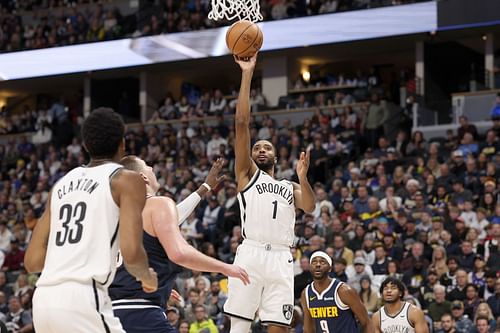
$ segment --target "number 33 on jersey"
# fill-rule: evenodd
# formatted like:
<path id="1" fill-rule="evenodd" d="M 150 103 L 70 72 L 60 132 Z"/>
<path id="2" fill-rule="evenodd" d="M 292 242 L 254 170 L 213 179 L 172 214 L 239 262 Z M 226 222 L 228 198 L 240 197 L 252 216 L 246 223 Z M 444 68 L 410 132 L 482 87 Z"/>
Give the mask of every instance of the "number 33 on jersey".
<path id="1" fill-rule="evenodd" d="M 46 265 L 37 285 L 55 285 L 70 280 L 86 283 L 96 282 L 105 285 L 110 283 L 115 272 L 118 247 L 118 231 L 119 209 L 112 196 L 110 183 L 112 178 L 121 166 L 114 163 L 108 163 L 95 167 L 79 167 L 72 170 L 54 185 L 50 200 L 50 231 L 47 252 Z"/>

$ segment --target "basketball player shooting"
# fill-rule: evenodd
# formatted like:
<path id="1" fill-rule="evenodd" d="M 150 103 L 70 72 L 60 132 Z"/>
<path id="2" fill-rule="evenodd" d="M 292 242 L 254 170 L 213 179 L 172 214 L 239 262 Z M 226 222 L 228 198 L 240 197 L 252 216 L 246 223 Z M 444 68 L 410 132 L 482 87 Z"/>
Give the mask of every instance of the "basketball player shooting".
<path id="1" fill-rule="evenodd" d="M 307 173 L 309 165 L 309 153 L 301 153 L 296 169 L 300 185 L 285 180 L 279 181 L 274 178 L 274 168 L 276 161 L 276 148 L 268 140 L 259 140 L 250 148 L 250 108 L 249 99 L 251 82 L 256 62 L 257 54 L 245 61 L 238 57 L 234 57 L 242 72 L 241 83 L 235 118 L 235 169 L 242 224 L 243 243 L 238 248 L 234 264 L 246 269 L 250 278 L 250 285 L 244 285 L 240 280 L 229 278 L 228 299 L 224 306 L 224 313 L 231 316 L 231 333 L 247 333 L 257 311 L 262 324 L 269 326 L 269 333 L 285 332 L 290 325 L 293 313 L 293 260 L 290 250 L 294 240 L 295 207 L 311 213 L 315 207 L 314 193 L 307 179 Z"/>
<path id="2" fill-rule="evenodd" d="M 412 333 L 429 333 L 429 329 L 422 310 L 411 304 L 403 301 L 404 294 L 406 287 L 401 281 L 393 277 L 389 277 L 383 281 L 380 287 L 380 291 L 385 305 L 376 312 L 373 316 L 373 320 L 376 333 L 391 333 L 395 332 Z"/>
<path id="3" fill-rule="evenodd" d="M 332 268 L 332 259 L 324 251 L 315 251 L 310 258 L 310 268 L 312 275 L 314 281 L 305 288 L 301 295 L 301 304 L 304 311 L 304 333 L 331 333 L 335 332 L 350 333 L 359 333 L 356 317 L 361 324 L 364 333 L 373 333 L 374 329 L 373 325 L 364 306 L 355 290 L 348 285 L 339 280 L 330 278 L 329 274 Z"/>

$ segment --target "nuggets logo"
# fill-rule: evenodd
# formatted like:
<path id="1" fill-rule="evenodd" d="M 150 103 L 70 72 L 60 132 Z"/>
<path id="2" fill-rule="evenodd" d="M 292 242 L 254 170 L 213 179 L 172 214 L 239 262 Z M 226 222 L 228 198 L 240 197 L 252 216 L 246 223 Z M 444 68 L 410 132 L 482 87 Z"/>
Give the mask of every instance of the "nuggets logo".
<path id="1" fill-rule="evenodd" d="M 283 311 L 284 317 L 288 320 L 290 320 L 292 318 L 293 314 L 293 305 L 289 304 L 285 304 L 284 306 L 283 304 Z"/>

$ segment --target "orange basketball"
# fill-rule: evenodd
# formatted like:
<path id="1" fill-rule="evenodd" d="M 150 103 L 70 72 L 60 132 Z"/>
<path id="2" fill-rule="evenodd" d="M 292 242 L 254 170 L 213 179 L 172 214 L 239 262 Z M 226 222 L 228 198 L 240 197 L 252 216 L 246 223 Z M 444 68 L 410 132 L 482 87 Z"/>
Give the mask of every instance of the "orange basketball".
<path id="1" fill-rule="evenodd" d="M 251 57 L 261 48 L 263 41 L 263 34 L 258 25 L 247 20 L 242 20 L 233 24 L 228 30 L 226 34 L 226 44 L 231 53 L 239 57 Z"/>

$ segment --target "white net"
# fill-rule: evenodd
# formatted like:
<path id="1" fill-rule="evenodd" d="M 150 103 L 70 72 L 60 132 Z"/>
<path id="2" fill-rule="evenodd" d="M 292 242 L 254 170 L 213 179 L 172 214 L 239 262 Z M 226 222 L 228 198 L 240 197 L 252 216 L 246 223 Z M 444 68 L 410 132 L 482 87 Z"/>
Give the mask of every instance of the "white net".
<path id="1" fill-rule="evenodd" d="M 216 21 L 223 19 L 229 20 L 230 21 L 235 19 L 242 20 L 248 20 L 252 22 L 256 22 L 264 20 L 260 11 L 260 7 L 259 0 L 211 0 L 212 9 L 208 15 L 209 19 Z"/>

